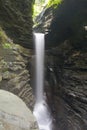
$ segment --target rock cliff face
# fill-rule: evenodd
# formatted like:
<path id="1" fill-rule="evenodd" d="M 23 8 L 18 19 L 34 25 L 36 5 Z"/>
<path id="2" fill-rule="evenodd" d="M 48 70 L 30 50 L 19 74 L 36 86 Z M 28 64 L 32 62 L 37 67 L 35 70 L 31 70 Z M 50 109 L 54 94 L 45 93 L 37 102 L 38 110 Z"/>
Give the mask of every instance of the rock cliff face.
<path id="1" fill-rule="evenodd" d="M 46 76 L 45 89 L 47 96 L 48 100 L 48 104 L 51 106 L 51 110 L 55 119 L 55 123 L 57 126 L 57 130 L 87 130 L 87 0 L 64 0 L 57 8 L 51 7 L 48 9 L 43 11 L 38 19 L 39 23 L 35 30 L 46 33 L 46 44 L 48 48 L 49 48 L 46 53 Z M 13 1 L 15 0 L 0 0 L 0 24 L 9 36 L 13 39 L 15 43 L 18 43 L 26 47 L 31 47 L 31 42 L 32 28 L 31 30 L 32 25 L 31 14 L 32 1 L 23 0 L 19 1 L 19 0 Z M 19 57 L 19 51 L 16 51 L 13 47 L 10 54 L 14 55 L 16 60 L 9 61 L 9 57 L 7 64 L 1 59 L 1 67 L 0 86 L 2 89 L 3 85 L 5 90 L 8 90 L 14 93 L 19 94 L 19 96 L 23 98 L 26 103 L 30 104 L 27 99 L 26 96 L 30 98 L 32 94 L 29 95 L 31 88 L 28 83 L 29 83 L 29 74 L 27 70 L 26 62 L 28 59 L 24 54 L 26 53 L 21 53 L 23 57 Z M 18 68 L 13 67 L 18 64 Z M 9 76 L 13 76 L 12 80 Z M 4 68 L 8 70 L 4 70 L 4 75 L 3 72 Z M 10 69 L 9 74 L 8 73 L 9 68 Z M 26 17 L 25 15 L 26 12 Z M 5 53 L 7 56 L 6 52 Z"/>
<path id="2" fill-rule="evenodd" d="M 3 29 L 4 30 L 5 30 L 8 36 L 12 39 L 13 39 L 14 43 L 16 43 L 20 44 L 25 47 L 27 47 L 27 48 L 32 46 L 32 6 L 33 0 L 14 0 L 16 1 L 12 0 L 0 0 L 0 25 Z"/>
<path id="3" fill-rule="evenodd" d="M 49 106 L 50 104 L 55 120 L 56 118 L 57 127 L 60 130 L 66 130 L 64 129 L 71 130 L 76 130 L 74 129 L 83 130 L 83 129 L 86 130 L 87 128 L 87 82 L 86 84 L 87 78 L 87 49 L 77 49 L 70 45 L 71 44 L 67 42 L 65 43 L 64 43 L 57 48 L 49 50 L 47 53 L 47 58 L 46 69 L 47 67 L 46 76 L 46 81 L 48 84 L 47 86 L 46 84 L 46 89 L 48 100 Z"/>
<path id="4" fill-rule="evenodd" d="M 50 48 L 50 47 L 54 47 L 57 46 L 66 40 L 70 40 L 70 42 L 76 46 L 81 46 L 82 48 L 82 43 L 87 47 L 86 41 L 87 39 L 87 8 L 87 1 L 85 0 L 76 0 L 78 1 L 72 0 L 64 0 L 55 8 L 52 6 L 46 9 L 46 7 L 43 11 L 36 19 L 37 26 L 34 28 L 38 33 L 38 31 L 43 32 L 46 34 L 46 46 Z"/>
<path id="5" fill-rule="evenodd" d="M 77 44 L 77 46 L 81 45 L 82 43 L 86 45 L 87 35 L 87 30 L 86 32 L 85 28 L 87 24 L 87 16 L 86 18 L 87 12 L 87 1 L 85 0 L 81 1 L 83 0 L 76 0 L 78 1 L 72 0 L 64 0 L 60 5 L 58 5 L 57 9 L 56 7 L 55 14 L 52 16 L 54 17 L 52 21 L 51 26 L 50 26 L 48 35 L 46 35 L 46 40 L 47 44 L 52 45 L 50 46 L 55 46 L 66 40 L 71 40 L 69 41 L 73 44 Z"/>
<path id="6" fill-rule="evenodd" d="M 72 0 L 64 0 L 56 9 L 52 7 L 44 11 L 43 18 L 42 16 L 42 21 L 38 19 L 38 26 L 34 28 L 38 31 L 40 31 L 46 33 L 46 45 L 48 48 L 46 55 L 46 80 L 45 87 L 48 99 L 48 102 L 51 107 L 52 112 L 55 119 L 56 119 L 57 129 L 62 130 L 76 130 L 74 129 L 81 130 L 86 130 L 87 128 L 87 76 L 87 28 L 86 30 L 87 24 L 87 16 L 86 18 L 87 12 L 87 1 L 85 0 L 76 0 L 78 1 Z"/>
<path id="7" fill-rule="evenodd" d="M 10 41 L 8 40 L 10 40 L 1 29 L 0 32 L 0 89 L 6 90 L 13 93 L 21 98 L 27 105 L 31 110 L 33 107 L 34 100 L 31 86 L 30 85 L 30 68 L 27 67 L 29 64 L 32 54 L 32 50 L 26 49 L 18 45 L 16 45 Z"/>

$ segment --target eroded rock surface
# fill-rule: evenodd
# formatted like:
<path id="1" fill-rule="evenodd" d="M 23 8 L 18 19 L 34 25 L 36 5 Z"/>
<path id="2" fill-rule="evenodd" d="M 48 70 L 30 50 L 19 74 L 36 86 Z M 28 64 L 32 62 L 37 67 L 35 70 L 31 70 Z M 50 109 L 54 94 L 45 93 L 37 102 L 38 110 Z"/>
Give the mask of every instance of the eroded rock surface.
<path id="1" fill-rule="evenodd" d="M 6 48 L 1 45 L 0 48 L 0 89 L 6 90 L 11 92 L 15 94 L 21 98 L 22 98 L 25 103 L 26 103 L 28 107 L 32 109 L 34 101 L 33 98 L 32 89 L 30 85 L 30 73 L 27 67 L 29 62 L 29 58 L 30 60 L 31 58 L 32 51 L 27 49 L 25 49 L 12 43 L 10 43 L 10 48 Z"/>
<path id="2" fill-rule="evenodd" d="M 36 121 L 30 110 L 29 110 L 23 101 L 15 95 L 12 94 L 12 93 L 2 90 L 0 90 L 0 130 L 36 130 L 38 129 Z"/>
<path id="3" fill-rule="evenodd" d="M 48 50 L 46 56 L 46 61 L 45 80 L 46 78 L 45 85 L 45 89 L 48 99 L 48 103 L 50 106 L 53 115 L 55 119 L 56 129 L 59 130 L 87 130 L 87 28 L 86 30 L 87 22 L 87 16 L 86 18 L 87 12 L 87 1 L 85 0 L 63 0 L 60 5 L 56 6 L 56 8 L 51 7 L 47 10 L 43 10 L 42 15 L 40 13 L 40 15 L 37 20 L 38 24 L 35 28 L 37 31 L 44 32 L 45 34 L 46 46 Z"/>
<path id="4" fill-rule="evenodd" d="M 59 130 L 63 130 L 67 129 L 68 130 L 76 130 L 74 129 L 81 130 L 86 130 L 87 128 L 87 48 L 78 48 L 78 49 L 73 46 L 68 42 L 66 40 L 66 42 L 61 44 L 58 48 L 52 49 L 47 52 L 47 71 L 46 75 L 47 74 L 46 78 L 48 82 L 48 86 L 47 84 L 46 89 L 48 99 L 48 103 L 50 104 L 54 117 L 56 120 L 57 128 L 59 128 Z"/>
<path id="5" fill-rule="evenodd" d="M 0 0 L 0 25 L 3 29 L 4 30 L 5 30 L 7 35 L 17 44 L 17 43 L 23 45 L 21 46 L 27 47 L 27 48 L 32 46 L 32 22 L 33 24 L 32 19 L 32 8 L 33 0 L 19 0 L 21 1 L 17 0 Z"/>

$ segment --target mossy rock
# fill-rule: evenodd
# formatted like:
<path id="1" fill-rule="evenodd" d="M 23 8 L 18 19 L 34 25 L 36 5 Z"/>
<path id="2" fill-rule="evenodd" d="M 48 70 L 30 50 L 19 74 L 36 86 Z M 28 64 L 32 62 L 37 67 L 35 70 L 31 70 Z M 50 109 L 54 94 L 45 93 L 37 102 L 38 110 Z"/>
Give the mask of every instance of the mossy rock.
<path id="1" fill-rule="evenodd" d="M 25 47 L 29 47 L 32 46 L 32 39 L 31 41 L 32 37 L 32 6 L 33 0 L 28 0 L 30 1 L 24 0 L 14 0 L 16 1 L 12 0 L 0 0 L 0 25 L 3 29 L 4 30 L 5 30 L 7 35 L 12 39 L 13 39 L 14 43 L 16 43 L 20 44 Z"/>

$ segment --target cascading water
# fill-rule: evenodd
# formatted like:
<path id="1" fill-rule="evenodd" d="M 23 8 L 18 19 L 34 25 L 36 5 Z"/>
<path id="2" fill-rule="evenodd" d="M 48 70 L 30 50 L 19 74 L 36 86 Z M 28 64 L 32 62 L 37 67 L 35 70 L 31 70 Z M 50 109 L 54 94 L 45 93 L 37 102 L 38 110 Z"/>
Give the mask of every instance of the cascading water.
<path id="1" fill-rule="evenodd" d="M 44 34 L 40 33 L 36 33 L 34 34 L 35 40 L 35 44 L 36 60 L 36 87 L 35 94 L 36 102 L 34 107 L 34 111 L 33 112 L 35 116 L 38 123 L 39 129 L 42 130 L 52 130 L 52 117 L 48 106 L 45 100 L 44 95 L 44 47 L 45 43 L 44 38 Z"/>
<path id="2" fill-rule="evenodd" d="M 40 34 L 39 33 L 35 34 L 35 46 L 36 60 L 36 94 L 35 92 L 36 96 L 36 101 L 39 102 L 43 100 L 43 96 L 44 90 L 43 91 L 44 81 L 44 34 Z"/>

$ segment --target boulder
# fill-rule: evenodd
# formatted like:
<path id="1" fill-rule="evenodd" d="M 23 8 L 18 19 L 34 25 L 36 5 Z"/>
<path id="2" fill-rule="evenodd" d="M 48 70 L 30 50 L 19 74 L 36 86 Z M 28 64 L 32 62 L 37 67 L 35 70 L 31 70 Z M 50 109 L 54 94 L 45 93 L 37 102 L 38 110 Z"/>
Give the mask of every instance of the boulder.
<path id="1" fill-rule="evenodd" d="M 0 130 L 38 130 L 37 124 L 35 119 L 33 115 L 29 109 L 27 107 L 23 101 L 15 95 L 7 91 L 1 90 L 0 91 Z"/>

